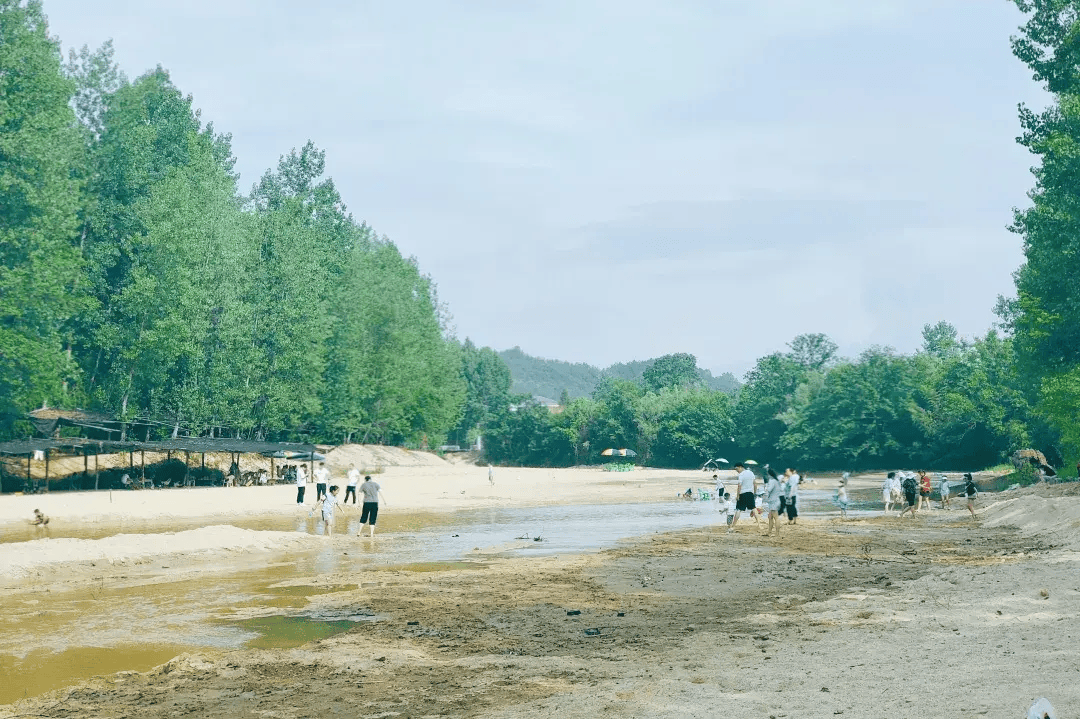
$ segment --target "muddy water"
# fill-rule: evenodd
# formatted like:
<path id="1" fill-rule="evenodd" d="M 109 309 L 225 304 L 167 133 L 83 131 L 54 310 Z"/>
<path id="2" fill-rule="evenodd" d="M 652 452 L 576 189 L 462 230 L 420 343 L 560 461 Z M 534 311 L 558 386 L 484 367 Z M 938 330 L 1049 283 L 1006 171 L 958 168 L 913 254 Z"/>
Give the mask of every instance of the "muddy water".
<path id="1" fill-rule="evenodd" d="M 392 567 L 413 572 L 468 568 L 483 571 L 483 559 L 493 556 L 532 556 L 593 551 L 633 536 L 715 524 L 718 520 L 715 502 L 674 501 L 665 503 L 570 506 L 477 510 L 438 515 L 388 515 L 380 518 L 379 533 L 374 540 L 352 536 L 358 528 L 356 516 L 338 522 L 334 541 L 319 549 L 264 555 L 222 556 L 214 574 L 175 579 L 164 562 L 159 572 L 132 583 L 105 582 L 71 591 L 28 591 L 0 598 L 0 705 L 88 677 L 124 670 L 145 671 L 181 653 L 207 648 L 290 647 L 343 632 L 356 622 L 381 619 L 362 606 L 362 593 L 350 598 L 348 611 L 328 612 L 308 600 L 334 593 L 363 591 L 365 568 Z M 231 524 L 252 529 L 323 533 L 322 521 L 305 516 L 248 518 Z M 831 492 L 805 489 L 801 497 L 803 514 L 833 511 Z M 356 572 L 357 584 L 325 585 L 318 582 L 320 574 Z M 175 531 L 185 527 L 157 522 L 138 525 L 148 531 Z M 104 530 L 95 526 L 90 535 Z"/>

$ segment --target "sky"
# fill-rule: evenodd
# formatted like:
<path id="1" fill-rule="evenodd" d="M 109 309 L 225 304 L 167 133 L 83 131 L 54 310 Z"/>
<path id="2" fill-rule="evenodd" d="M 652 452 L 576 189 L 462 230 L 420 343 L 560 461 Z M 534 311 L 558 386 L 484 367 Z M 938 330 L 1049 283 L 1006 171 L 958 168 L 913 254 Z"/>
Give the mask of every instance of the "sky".
<path id="1" fill-rule="evenodd" d="M 702 367 L 741 376 L 759 357 L 781 350 L 798 334 L 824 332 L 850 357 L 875 344 L 913 353 L 921 344 L 921 327 L 946 319 L 969 339 L 992 328 L 996 296 L 1013 293 L 1012 273 L 1023 260 L 1020 238 L 1007 230 L 1014 207 L 1026 205 L 1034 159 L 1016 144 L 1018 102 L 1041 108 L 1048 99 L 1009 47 L 1024 16 L 1007 0 L 514 0 L 286 1 L 272 0 L 43 0 L 51 29 L 67 49 L 114 40 L 117 62 L 130 78 L 161 64 L 217 130 L 231 133 L 244 192 L 286 152 L 311 140 L 327 152 L 327 169 L 352 214 L 389 238 L 435 281 L 458 337 L 503 350 L 518 345 L 528 354 L 601 366 L 677 352 L 693 353 Z"/>

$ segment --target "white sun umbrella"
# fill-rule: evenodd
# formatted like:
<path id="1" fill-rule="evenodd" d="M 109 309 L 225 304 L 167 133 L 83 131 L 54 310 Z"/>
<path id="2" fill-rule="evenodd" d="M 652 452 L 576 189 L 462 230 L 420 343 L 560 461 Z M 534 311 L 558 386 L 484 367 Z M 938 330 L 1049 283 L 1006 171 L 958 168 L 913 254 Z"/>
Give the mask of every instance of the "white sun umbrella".
<path id="1" fill-rule="evenodd" d="M 759 464 L 756 461 L 752 460 L 747 460 L 743 463 L 746 465 L 755 465 Z"/>

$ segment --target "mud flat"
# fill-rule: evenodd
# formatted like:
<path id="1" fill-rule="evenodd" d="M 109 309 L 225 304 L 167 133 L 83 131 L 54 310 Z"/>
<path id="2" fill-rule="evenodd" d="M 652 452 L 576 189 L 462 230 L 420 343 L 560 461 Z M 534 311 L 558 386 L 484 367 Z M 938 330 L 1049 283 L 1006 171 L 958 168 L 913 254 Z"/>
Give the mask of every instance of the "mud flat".
<path id="1" fill-rule="evenodd" d="M 147 672 L 110 674 L 0 708 L 0 717 L 347 716 L 414 717 L 698 717 L 728 715 L 755 717 L 1020 717 L 1035 697 L 1045 695 L 1059 708 L 1080 706 L 1080 643 L 1075 619 L 1080 609 L 1080 499 L 1069 485 L 1005 494 L 973 523 L 962 509 L 899 520 L 892 517 L 802 520 L 778 539 L 761 537 L 761 526 L 744 522 L 729 536 L 718 526 L 643 536 L 594 554 L 507 559 L 478 552 L 457 562 L 370 567 L 362 572 L 315 572 L 293 583 L 299 588 L 289 600 L 327 616 L 358 614 L 378 618 L 291 648 L 202 651 L 182 654 Z"/>

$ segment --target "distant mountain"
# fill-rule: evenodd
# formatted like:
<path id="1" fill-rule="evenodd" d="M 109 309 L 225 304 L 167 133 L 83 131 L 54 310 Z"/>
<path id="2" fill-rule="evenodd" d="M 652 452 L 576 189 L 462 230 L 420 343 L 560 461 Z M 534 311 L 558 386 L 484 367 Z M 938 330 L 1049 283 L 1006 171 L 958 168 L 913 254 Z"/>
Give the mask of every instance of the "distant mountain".
<path id="1" fill-rule="evenodd" d="M 586 363 L 573 363 L 530 356 L 517 347 L 499 353 L 510 369 L 512 380 L 512 392 L 558 399 L 564 390 L 573 398 L 590 395 L 601 378 L 608 376 L 631 381 L 638 381 L 646 369 L 652 365 L 655 359 L 614 364 L 602 370 Z M 711 389 L 731 393 L 740 386 L 738 380 L 729 372 L 715 378 L 709 370 L 699 368 L 699 373 L 704 384 Z"/>

